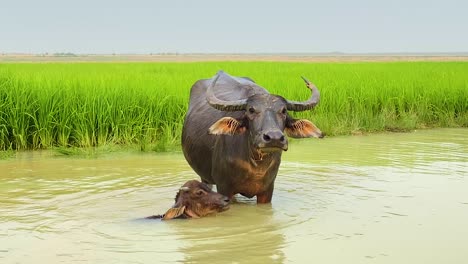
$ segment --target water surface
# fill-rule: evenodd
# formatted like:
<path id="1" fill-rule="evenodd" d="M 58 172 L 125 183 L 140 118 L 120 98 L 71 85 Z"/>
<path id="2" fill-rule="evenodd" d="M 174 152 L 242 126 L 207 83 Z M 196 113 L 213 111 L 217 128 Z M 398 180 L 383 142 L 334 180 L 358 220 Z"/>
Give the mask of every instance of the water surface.
<path id="1" fill-rule="evenodd" d="M 295 140 L 285 154 L 277 180 L 272 205 L 256 205 L 254 200 L 240 197 L 230 210 L 217 215 L 200 219 L 165 221 L 140 219 L 146 216 L 165 212 L 172 204 L 177 189 L 187 180 L 197 178 L 180 153 L 156 154 L 114 154 L 96 158 L 70 157 L 58 157 L 46 152 L 33 152 L 19 153 L 14 158 L 0 161 L 0 263 L 171 263 L 175 262 L 254 263 L 467 263 L 468 253 L 468 129 L 437 129 L 409 133 L 327 138 L 322 140 Z"/>

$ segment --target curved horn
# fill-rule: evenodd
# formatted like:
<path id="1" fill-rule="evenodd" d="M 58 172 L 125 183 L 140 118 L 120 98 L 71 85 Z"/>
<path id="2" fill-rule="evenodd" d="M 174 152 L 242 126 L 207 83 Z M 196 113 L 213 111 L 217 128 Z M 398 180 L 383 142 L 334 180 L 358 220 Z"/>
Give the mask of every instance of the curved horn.
<path id="1" fill-rule="evenodd" d="M 215 96 L 213 89 L 214 88 L 216 83 L 222 72 L 219 72 L 216 77 L 211 83 L 207 89 L 206 94 L 206 99 L 209 104 L 216 109 L 223 111 L 237 111 L 244 110 L 247 103 L 247 99 L 236 100 L 232 101 L 225 101 L 220 99 Z"/>
<path id="2" fill-rule="evenodd" d="M 306 79 L 305 77 L 301 76 L 301 78 L 305 81 L 306 85 L 311 91 L 311 96 L 307 101 L 303 102 L 291 101 L 287 100 L 287 109 L 291 111 L 304 111 L 313 109 L 319 102 L 320 100 L 320 94 L 316 86 Z"/>

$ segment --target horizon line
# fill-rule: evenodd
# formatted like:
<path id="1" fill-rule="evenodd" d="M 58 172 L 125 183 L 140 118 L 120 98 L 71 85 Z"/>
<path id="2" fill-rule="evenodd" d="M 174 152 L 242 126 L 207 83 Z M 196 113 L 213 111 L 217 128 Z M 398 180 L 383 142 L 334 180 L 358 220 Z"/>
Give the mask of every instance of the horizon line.
<path id="1" fill-rule="evenodd" d="M 203 52 L 160 52 L 138 53 L 118 53 L 114 52 L 106 53 L 88 53 L 66 52 L 45 52 L 39 53 L 17 52 L 0 52 L 0 56 L 28 55 L 31 56 L 130 56 L 159 56 L 180 56 L 189 55 L 201 56 L 205 55 L 214 56 L 220 55 L 249 56 L 276 56 L 280 55 L 285 56 L 468 56 L 468 51 L 452 52 L 374 52 L 341 52 L 337 51 L 331 52 L 215 52 L 211 53 Z"/>

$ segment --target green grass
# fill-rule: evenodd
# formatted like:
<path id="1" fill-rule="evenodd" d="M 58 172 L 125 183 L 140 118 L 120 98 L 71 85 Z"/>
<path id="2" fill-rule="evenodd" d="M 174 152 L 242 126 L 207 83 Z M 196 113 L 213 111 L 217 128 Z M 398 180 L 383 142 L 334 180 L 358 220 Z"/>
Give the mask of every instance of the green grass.
<path id="1" fill-rule="evenodd" d="M 187 108 L 190 87 L 198 79 L 212 77 L 220 68 L 235 76 L 249 76 L 271 92 L 293 100 L 304 100 L 310 95 L 299 76 L 304 75 L 318 86 L 321 93 L 321 102 L 314 111 L 292 114 L 298 117 L 309 118 L 328 135 L 336 135 L 366 132 L 393 131 L 406 131 L 417 128 L 436 127 L 468 127 L 468 62 L 316 63 L 256 62 L 209 62 L 205 63 L 54 63 L 0 64 L 0 150 L 11 150 L 106 146 L 111 145 L 137 145 L 142 150 L 164 151 L 179 146 L 183 119 Z"/>

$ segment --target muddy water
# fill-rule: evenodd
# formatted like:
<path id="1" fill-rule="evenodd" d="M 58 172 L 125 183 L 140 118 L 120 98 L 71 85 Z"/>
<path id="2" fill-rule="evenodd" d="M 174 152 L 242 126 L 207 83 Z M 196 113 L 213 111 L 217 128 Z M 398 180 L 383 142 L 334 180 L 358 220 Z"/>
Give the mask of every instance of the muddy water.
<path id="1" fill-rule="evenodd" d="M 468 129 L 441 129 L 402 134 L 388 134 L 294 141 L 285 155 L 277 181 L 272 205 L 257 206 L 252 199 L 241 198 L 227 211 L 215 216 L 194 220 L 161 221 L 139 219 L 152 214 L 162 213 L 172 205 L 176 189 L 188 179 L 196 178 L 180 153 L 164 154 L 118 154 L 97 158 L 58 157 L 42 152 L 21 153 L 12 159 L 0 161 L 0 263 L 171 263 L 175 262 L 258 263 L 467 263 L 468 253 Z"/>

